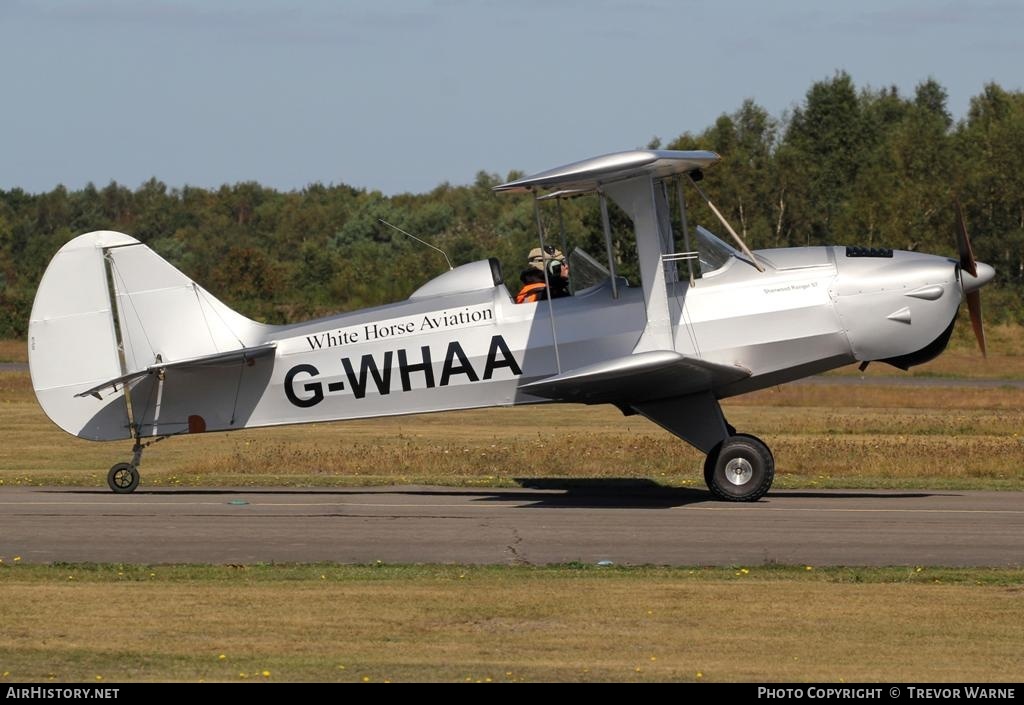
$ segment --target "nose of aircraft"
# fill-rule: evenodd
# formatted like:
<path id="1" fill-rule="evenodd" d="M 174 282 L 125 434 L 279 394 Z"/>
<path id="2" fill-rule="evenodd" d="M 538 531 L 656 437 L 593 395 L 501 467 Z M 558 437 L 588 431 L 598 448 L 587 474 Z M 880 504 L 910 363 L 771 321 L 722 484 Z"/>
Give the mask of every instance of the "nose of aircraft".
<path id="1" fill-rule="evenodd" d="M 989 282 L 994 278 L 995 272 L 994 268 L 987 264 L 980 262 L 975 263 L 977 274 L 976 276 L 965 270 L 961 269 L 961 280 L 963 291 L 966 294 L 976 291 Z"/>
<path id="2" fill-rule="evenodd" d="M 980 320 L 980 286 L 992 279 L 994 272 L 991 267 L 974 262 L 976 275 L 968 274 L 966 265 L 950 258 L 922 253 L 899 251 L 873 256 L 849 250 L 836 252 L 837 274 L 835 285 L 836 310 L 849 340 L 854 358 L 861 361 L 880 360 L 904 369 L 926 362 L 942 352 L 948 341 L 958 308 L 964 300 L 972 310 L 972 320 Z"/>

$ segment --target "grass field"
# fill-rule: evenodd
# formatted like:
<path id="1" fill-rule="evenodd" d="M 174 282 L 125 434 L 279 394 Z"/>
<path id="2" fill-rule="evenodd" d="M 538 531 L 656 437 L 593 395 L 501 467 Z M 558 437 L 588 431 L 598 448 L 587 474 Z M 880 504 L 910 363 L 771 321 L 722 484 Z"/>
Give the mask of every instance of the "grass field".
<path id="1" fill-rule="evenodd" d="M 1020 646 L 1024 619 L 1024 570 L 752 568 L 719 569 L 554 567 L 537 569 L 442 566 L 260 566 L 242 567 L 10 566 L 0 569 L 0 674 L 0 683 L 20 681 L 419 681 L 1015 681 L 1021 678 Z"/>
<path id="2" fill-rule="evenodd" d="M 18 340 L 8 340 L 0 339 L 0 363 L 15 362 L 27 362 L 27 346 L 26 341 Z"/>

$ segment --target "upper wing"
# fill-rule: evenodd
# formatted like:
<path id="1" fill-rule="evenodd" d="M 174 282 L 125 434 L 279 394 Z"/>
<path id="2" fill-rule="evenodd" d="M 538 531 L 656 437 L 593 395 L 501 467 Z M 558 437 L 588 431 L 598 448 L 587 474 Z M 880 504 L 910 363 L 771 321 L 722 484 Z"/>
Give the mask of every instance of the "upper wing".
<path id="1" fill-rule="evenodd" d="M 750 376 L 750 371 L 742 367 L 717 364 L 686 356 L 673 351 L 660 350 L 634 354 L 576 369 L 524 385 L 519 390 L 532 395 L 559 401 L 594 404 L 601 403 L 629 404 L 681 396 L 714 389 Z"/>
<path id="2" fill-rule="evenodd" d="M 706 151 L 634 150 L 608 154 L 559 167 L 493 187 L 495 192 L 520 192 L 529 190 L 558 188 L 562 191 L 561 196 L 574 195 L 591 192 L 607 184 L 646 174 L 661 178 L 674 174 L 706 169 L 721 159 L 717 153 Z"/>
<path id="3" fill-rule="evenodd" d="M 136 371 L 111 379 L 75 395 L 75 397 L 82 397 L 90 395 L 101 398 L 99 393 L 109 387 L 112 391 L 116 393 L 118 385 L 127 385 L 150 374 L 158 372 L 162 370 L 187 367 L 209 366 L 234 362 L 242 362 L 258 358 L 273 353 L 277 346 L 276 341 L 262 345 L 169 362 L 157 362 L 144 369 Z"/>

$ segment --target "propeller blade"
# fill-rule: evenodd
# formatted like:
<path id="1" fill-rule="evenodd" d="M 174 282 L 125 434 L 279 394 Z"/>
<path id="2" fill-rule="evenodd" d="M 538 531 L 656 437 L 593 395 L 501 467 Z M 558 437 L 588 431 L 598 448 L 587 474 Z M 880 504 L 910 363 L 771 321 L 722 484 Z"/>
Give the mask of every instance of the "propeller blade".
<path id="1" fill-rule="evenodd" d="M 965 295 L 970 315 L 972 326 L 981 351 L 983 356 L 987 358 L 986 345 L 986 340 L 982 320 L 981 299 L 980 290 L 974 290 Z"/>
<path id="2" fill-rule="evenodd" d="M 962 208 L 959 199 L 955 199 L 958 223 L 957 238 L 957 243 L 960 259 L 960 267 L 962 271 L 971 275 L 974 279 L 978 279 L 978 269 L 968 233 Z M 983 327 L 980 288 L 975 288 L 969 291 L 965 290 L 964 297 L 967 303 L 973 330 L 983 356 L 987 358 L 986 341 Z M 977 287 L 982 283 L 978 282 Z"/>
<path id="3" fill-rule="evenodd" d="M 960 258 L 960 265 L 963 270 L 971 274 L 972 276 L 977 277 L 976 261 L 974 256 L 966 226 L 962 208 L 958 198 L 955 202 L 958 218 L 957 244 Z"/>

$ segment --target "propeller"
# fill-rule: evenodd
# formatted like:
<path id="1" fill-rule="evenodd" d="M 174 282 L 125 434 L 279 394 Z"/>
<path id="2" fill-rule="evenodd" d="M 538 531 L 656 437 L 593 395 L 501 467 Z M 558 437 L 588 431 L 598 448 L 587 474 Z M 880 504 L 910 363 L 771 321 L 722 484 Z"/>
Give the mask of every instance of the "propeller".
<path id="1" fill-rule="evenodd" d="M 983 328 L 980 289 L 981 284 L 978 272 L 978 268 L 968 234 L 961 205 L 958 198 L 955 202 L 958 219 L 957 244 L 959 253 L 961 273 L 961 281 L 969 311 L 972 327 L 983 357 L 987 357 L 985 332 Z M 965 285 L 963 281 L 964 272 L 968 274 L 976 281 Z M 985 280 L 991 279 L 991 274 Z"/>

